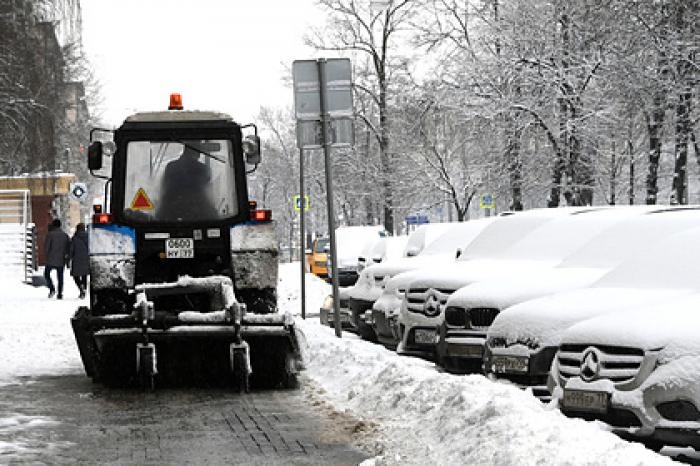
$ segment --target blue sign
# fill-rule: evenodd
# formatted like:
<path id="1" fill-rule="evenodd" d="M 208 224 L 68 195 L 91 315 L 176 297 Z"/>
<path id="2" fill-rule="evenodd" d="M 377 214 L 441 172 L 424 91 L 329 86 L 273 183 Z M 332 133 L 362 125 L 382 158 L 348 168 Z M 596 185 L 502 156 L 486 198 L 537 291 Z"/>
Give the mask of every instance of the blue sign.
<path id="1" fill-rule="evenodd" d="M 487 194 L 482 194 L 480 197 L 480 207 L 486 209 L 491 209 L 495 207 L 495 200 L 493 194 L 489 193 L 485 193 Z"/>
<path id="2" fill-rule="evenodd" d="M 411 215 L 405 217 L 405 221 L 407 225 L 417 225 L 430 223 L 427 215 Z"/>

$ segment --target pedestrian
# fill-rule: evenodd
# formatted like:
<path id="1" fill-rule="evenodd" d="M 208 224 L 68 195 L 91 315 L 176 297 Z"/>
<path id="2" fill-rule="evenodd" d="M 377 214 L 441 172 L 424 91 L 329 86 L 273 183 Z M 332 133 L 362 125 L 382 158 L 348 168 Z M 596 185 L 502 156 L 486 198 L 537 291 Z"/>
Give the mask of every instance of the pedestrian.
<path id="1" fill-rule="evenodd" d="M 49 298 L 53 297 L 56 291 L 50 276 L 52 270 L 56 270 L 58 285 L 58 290 L 57 299 L 63 299 L 63 272 L 65 267 L 69 260 L 70 238 L 61 228 L 61 223 L 59 219 L 54 219 L 51 224 L 45 242 L 46 266 L 45 265 L 44 275 L 49 291 Z"/>
<path id="2" fill-rule="evenodd" d="M 70 249 L 70 272 L 74 280 L 80 291 L 79 298 L 82 299 L 86 296 L 87 282 L 87 277 L 89 273 L 89 260 L 88 237 L 84 223 L 79 223 L 76 227 L 76 231 L 71 240 Z"/>

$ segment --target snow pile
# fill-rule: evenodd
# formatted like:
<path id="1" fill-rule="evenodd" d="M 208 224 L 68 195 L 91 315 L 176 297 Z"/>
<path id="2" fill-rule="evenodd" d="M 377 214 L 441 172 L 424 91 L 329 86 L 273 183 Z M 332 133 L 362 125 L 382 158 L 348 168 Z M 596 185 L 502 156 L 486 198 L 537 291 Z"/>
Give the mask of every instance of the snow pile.
<path id="1" fill-rule="evenodd" d="M 87 304 L 87 300 L 77 300 L 78 291 L 67 272 L 64 277 L 65 281 L 64 300 L 47 299 L 48 289 L 44 287 L 34 288 L 19 281 L 3 281 L 0 290 L 3 296 L 0 306 L 0 353 L 2 360 L 0 367 L 0 385 L 15 383 L 21 378 L 42 375 L 84 374 L 83 369 L 69 320 L 79 306 Z"/>
<path id="2" fill-rule="evenodd" d="M 671 464 L 669 460 L 653 453 L 640 445 L 626 442 L 601 428 L 601 424 L 566 418 L 557 411 L 544 406 L 529 394 L 509 385 L 495 383 L 480 375 L 456 376 L 438 372 L 432 363 L 417 359 L 399 356 L 378 345 L 374 345 L 345 334 L 343 339 L 335 338 L 332 329 L 322 327 L 315 319 L 297 320 L 306 335 L 310 355 L 307 374 L 338 409 L 348 410 L 352 415 L 379 422 L 381 426 L 375 463 L 384 464 L 534 464 L 631 464 Z M 287 287 L 297 280 L 284 280 L 299 268 L 298 264 L 280 269 L 284 296 L 291 297 L 294 293 Z M 328 291 L 325 283 L 312 281 L 309 295 L 322 296 Z"/>

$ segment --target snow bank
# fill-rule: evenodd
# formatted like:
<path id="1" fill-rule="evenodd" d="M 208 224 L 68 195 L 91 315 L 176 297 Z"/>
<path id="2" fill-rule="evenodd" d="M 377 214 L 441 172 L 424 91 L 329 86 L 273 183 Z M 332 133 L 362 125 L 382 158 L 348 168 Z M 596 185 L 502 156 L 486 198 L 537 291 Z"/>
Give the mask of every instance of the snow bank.
<path id="1" fill-rule="evenodd" d="M 670 460 L 657 455 L 638 444 L 631 444 L 602 429 L 601 424 L 566 418 L 557 411 L 546 407 L 529 394 L 509 385 L 493 382 L 480 375 L 456 376 L 438 372 L 433 364 L 422 360 L 399 356 L 379 345 L 374 345 L 347 334 L 341 339 L 335 338 L 333 330 L 320 325 L 316 319 L 297 320 L 308 340 L 309 361 L 307 374 L 336 408 L 349 411 L 352 415 L 379 423 L 380 429 L 374 446 L 378 455 L 373 464 L 469 464 L 522 465 L 606 464 L 613 465 L 670 464 Z M 298 283 L 298 264 L 281 267 L 280 295 L 290 299 L 280 304 L 293 307 L 291 284 Z M 309 280 L 309 294 L 319 298 L 311 307 L 317 308 L 328 291 L 328 284 Z"/>

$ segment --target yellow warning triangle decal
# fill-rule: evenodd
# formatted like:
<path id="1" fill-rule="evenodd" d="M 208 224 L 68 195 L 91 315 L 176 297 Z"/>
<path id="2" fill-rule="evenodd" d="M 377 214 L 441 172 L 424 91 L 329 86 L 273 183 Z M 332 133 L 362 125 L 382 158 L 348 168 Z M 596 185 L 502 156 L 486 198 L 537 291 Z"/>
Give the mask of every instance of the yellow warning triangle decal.
<path id="1" fill-rule="evenodd" d="M 150 210 L 154 208 L 153 204 L 145 192 L 143 188 L 139 188 L 134 197 L 131 203 L 130 208 L 134 210 Z"/>

